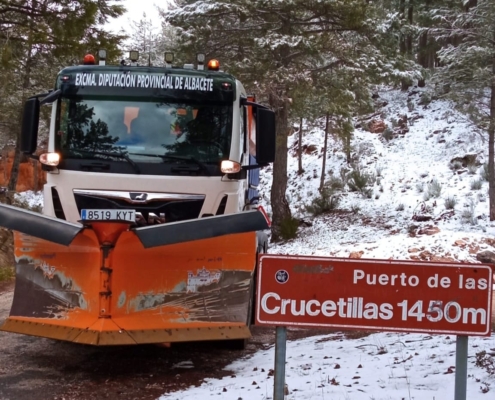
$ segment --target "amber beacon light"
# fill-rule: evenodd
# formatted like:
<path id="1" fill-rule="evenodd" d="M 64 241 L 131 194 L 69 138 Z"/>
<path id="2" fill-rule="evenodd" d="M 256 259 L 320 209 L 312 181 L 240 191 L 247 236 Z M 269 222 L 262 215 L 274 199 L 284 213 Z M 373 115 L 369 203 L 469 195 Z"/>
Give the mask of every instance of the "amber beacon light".
<path id="1" fill-rule="evenodd" d="M 208 62 L 208 70 L 217 71 L 219 70 L 220 66 L 219 61 L 215 59 L 213 59 Z"/>
<path id="2" fill-rule="evenodd" d="M 95 59 L 94 55 L 90 54 L 86 54 L 83 60 L 83 64 L 86 65 L 95 65 Z"/>

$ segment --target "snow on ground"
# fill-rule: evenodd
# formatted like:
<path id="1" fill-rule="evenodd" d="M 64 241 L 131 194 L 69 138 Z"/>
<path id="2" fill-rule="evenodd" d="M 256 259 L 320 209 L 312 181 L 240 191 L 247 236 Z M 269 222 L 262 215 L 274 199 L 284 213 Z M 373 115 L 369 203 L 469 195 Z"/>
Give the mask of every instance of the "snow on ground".
<path id="1" fill-rule="evenodd" d="M 454 398 L 455 354 L 455 336 L 432 336 L 421 334 L 378 333 L 358 339 L 345 339 L 344 334 L 336 333 L 287 342 L 286 382 L 289 392 L 285 400 L 442 400 Z M 274 348 L 257 352 L 253 357 L 238 360 L 225 368 L 233 374 L 221 380 L 207 378 L 201 386 L 161 396 L 159 400 L 191 400 L 212 398 L 227 400 L 267 400 L 273 398 L 273 388 Z M 486 400 L 492 398 L 495 385 L 494 376 L 475 366 L 476 354 L 482 351 L 493 352 L 495 344 L 493 338 L 469 338 L 467 400 Z"/>
<path id="2" fill-rule="evenodd" d="M 42 192 L 26 191 L 21 193 L 17 193 L 15 196 L 15 200 L 21 203 L 23 203 L 27 205 L 30 209 L 41 208 L 43 205 L 43 199 Z"/>
<path id="3" fill-rule="evenodd" d="M 362 258 L 444 260 L 476 262 L 476 253 L 485 249 L 495 250 L 491 245 L 495 232 L 495 223 L 489 221 L 487 183 L 481 179 L 482 165 L 487 159 L 487 143 L 479 132 L 446 101 L 435 101 L 425 106 L 419 104 L 422 91 L 417 89 L 414 94 L 385 89 L 380 92 L 380 101 L 388 102 L 381 114 L 390 128 L 401 115 L 408 115 L 409 132 L 388 142 L 380 136 L 358 128 L 354 133 L 354 151 L 361 169 L 377 176 L 370 198 L 355 192 L 344 192 L 338 209 L 348 211 L 323 215 L 314 220 L 304 209 L 318 193 L 322 160 L 322 129 L 316 128 L 304 133 L 303 145 L 315 145 L 317 150 L 303 157 L 304 175 L 297 175 L 296 134 L 289 138 L 288 184 L 287 197 L 294 216 L 312 223 L 310 227 L 299 227 L 299 238 L 271 246 L 270 253 L 346 257 L 352 252 L 362 252 Z M 441 400 L 454 398 L 455 336 L 393 333 L 377 333 L 358 339 L 346 339 L 343 334 L 336 333 L 289 342 L 287 350 L 286 381 L 290 391 L 285 400 L 317 400 Z M 220 380 L 208 379 L 200 386 L 162 396 L 159 400 L 185 400 L 203 398 L 219 398 L 227 400 L 269 399 L 273 397 L 274 348 L 245 359 L 238 360 L 226 368 L 233 376 Z M 492 398 L 495 390 L 495 375 L 476 365 L 477 353 L 495 354 L 495 339 L 489 338 L 469 337 L 467 399 L 475 400 Z M 339 177 L 342 168 L 350 169 L 340 143 L 331 139 L 327 161 L 326 174 Z M 271 168 L 266 168 L 261 176 L 263 205 L 270 212 L 269 190 L 271 185 Z M 476 153 L 477 167 L 452 170 L 450 160 Z M 441 195 L 425 200 L 425 194 L 434 179 L 441 185 Z M 430 222 L 416 222 L 412 218 L 421 211 L 434 217 Z M 454 212 L 449 212 L 445 204 L 446 198 L 456 198 Z M 434 235 L 421 234 L 421 228 L 436 227 L 440 230 Z M 471 182 L 482 180 L 481 189 L 472 189 Z"/>
<path id="4" fill-rule="evenodd" d="M 465 117 L 454 110 L 452 103 L 445 101 L 435 101 L 426 106 L 420 105 L 421 91 L 417 88 L 414 95 L 393 90 L 381 90 L 379 99 L 388 103 L 381 111 L 386 123 L 391 128 L 401 115 L 407 115 L 409 132 L 388 142 L 380 135 L 359 129 L 355 130 L 353 144 L 361 171 L 376 175 L 376 182 L 372 187 L 371 198 L 349 191 L 342 193 L 339 209 L 346 210 L 348 214 L 334 213 L 316 219 L 310 228 L 300 228 L 299 238 L 270 248 L 272 253 L 346 257 L 352 252 L 363 251 L 363 258 L 400 259 L 411 259 L 412 248 L 459 261 L 476 261 L 474 252 L 491 248 L 488 244 L 480 242 L 482 238 L 491 237 L 495 234 L 495 223 L 488 220 L 488 183 L 481 179 L 482 165 L 487 159 L 487 144 L 485 139 Z M 299 218 L 311 219 L 305 208 L 318 193 L 322 161 L 322 130 L 317 128 L 304 135 L 303 145 L 316 145 L 318 150 L 312 154 L 303 156 L 304 175 L 298 177 L 296 150 L 292 144 L 297 140 L 296 134 L 289 138 L 290 155 L 288 164 L 289 178 L 287 197 L 294 215 Z M 327 160 L 327 178 L 341 176 L 341 169 L 353 169 L 347 164 L 341 143 L 331 140 Z M 478 165 L 469 171 L 465 168 L 455 171 L 450 168 L 450 161 L 456 157 L 462 157 L 467 154 L 476 154 Z M 410 236 L 414 226 L 436 225 L 441 231 L 433 236 L 422 235 Z M 271 171 L 265 171 L 262 176 L 264 205 L 270 212 L 269 189 L 271 185 Z M 418 224 L 411 218 L 423 208 L 439 221 Z M 434 179 L 441 185 L 441 195 L 425 201 L 425 194 Z M 449 216 L 445 204 L 446 199 L 454 197 L 456 202 L 454 215 Z M 472 182 L 481 180 L 481 190 L 471 190 Z"/>
<path id="5" fill-rule="evenodd" d="M 489 222 L 487 182 L 481 180 L 482 165 L 487 159 L 487 143 L 477 129 L 447 101 L 434 101 L 427 105 L 419 104 L 423 93 L 419 89 L 406 93 L 383 88 L 379 101 L 386 102 L 381 115 L 389 127 L 395 126 L 400 115 L 408 115 L 408 132 L 388 142 L 381 135 L 358 129 L 354 132 L 353 151 L 362 170 L 377 175 L 369 198 L 355 192 L 343 191 L 339 211 L 313 219 L 304 209 L 317 194 L 321 168 L 322 130 L 317 128 L 304 133 L 303 145 L 316 145 L 315 153 L 303 155 L 305 174 L 298 176 L 294 144 L 297 134 L 289 138 L 289 182 L 287 196 L 294 216 L 311 222 L 311 227 L 299 227 L 299 238 L 271 246 L 270 253 L 346 257 L 352 252 L 362 252 L 362 258 L 442 260 L 476 262 L 476 253 L 486 249 L 494 251 L 495 222 Z M 346 339 L 339 333 L 295 341 L 288 344 L 286 374 L 290 393 L 286 400 L 312 399 L 325 400 L 399 400 L 435 400 L 452 399 L 454 391 L 455 337 L 418 334 L 377 333 L 358 339 Z M 162 400 L 217 398 L 229 400 L 270 399 L 273 393 L 273 379 L 269 371 L 273 369 L 274 349 L 258 352 L 251 358 L 239 360 L 226 368 L 232 371 L 232 377 L 219 380 L 208 379 L 200 386 L 162 396 Z M 476 353 L 484 351 L 495 354 L 495 339 L 489 338 L 470 337 L 467 393 L 470 400 L 494 398 L 495 374 L 489 375 L 486 369 L 475 366 Z M 327 178 L 341 176 L 341 168 L 352 169 L 347 163 L 340 143 L 331 139 L 326 170 Z M 476 154 L 478 165 L 470 168 L 451 169 L 450 160 L 467 154 Z M 270 213 L 269 192 L 271 181 L 271 168 L 266 168 L 261 176 L 263 205 Z M 425 200 L 425 194 L 434 179 L 442 186 L 440 196 Z M 430 222 L 416 222 L 412 216 L 420 213 L 434 217 Z M 454 197 L 456 202 L 453 212 L 446 208 L 446 199 Z M 433 228 L 438 228 L 439 232 L 429 235 L 421 232 Z M 480 181 L 481 189 L 473 189 L 473 181 Z M 40 197 L 31 196 L 31 202 Z"/>

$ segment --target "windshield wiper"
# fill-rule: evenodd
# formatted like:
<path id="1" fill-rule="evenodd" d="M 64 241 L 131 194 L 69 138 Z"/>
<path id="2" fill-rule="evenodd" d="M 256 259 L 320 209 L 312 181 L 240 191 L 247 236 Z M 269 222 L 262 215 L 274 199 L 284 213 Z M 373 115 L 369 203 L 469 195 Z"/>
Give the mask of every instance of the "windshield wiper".
<path id="1" fill-rule="evenodd" d="M 116 157 L 121 158 L 127 161 L 133 168 L 136 174 L 140 174 L 141 172 L 139 167 L 127 154 L 123 153 L 107 152 L 97 151 L 93 151 L 81 149 L 69 149 L 71 150 L 90 154 L 103 155 L 111 157 Z"/>
<path id="2" fill-rule="evenodd" d="M 207 176 L 211 176 L 211 174 L 207 166 L 202 162 L 192 156 L 181 156 L 165 154 L 163 155 L 156 154 L 136 153 L 130 153 L 128 154 L 135 155 L 144 156 L 155 157 L 165 159 L 175 160 L 186 161 L 194 163 L 200 167 L 207 175 Z"/>

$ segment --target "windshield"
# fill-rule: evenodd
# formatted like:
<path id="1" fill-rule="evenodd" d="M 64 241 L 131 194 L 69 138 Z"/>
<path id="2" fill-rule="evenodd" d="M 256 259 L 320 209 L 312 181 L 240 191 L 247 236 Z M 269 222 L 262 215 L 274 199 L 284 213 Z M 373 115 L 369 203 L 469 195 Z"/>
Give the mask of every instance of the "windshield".
<path id="1" fill-rule="evenodd" d="M 232 106 L 211 104 L 171 103 L 131 99 L 85 98 L 61 98 L 58 115 L 55 141 L 56 151 L 61 153 L 63 159 L 86 159 L 106 157 L 120 163 L 168 163 L 180 160 L 192 160 L 196 165 L 211 164 L 219 165 L 220 161 L 229 158 L 231 140 Z"/>

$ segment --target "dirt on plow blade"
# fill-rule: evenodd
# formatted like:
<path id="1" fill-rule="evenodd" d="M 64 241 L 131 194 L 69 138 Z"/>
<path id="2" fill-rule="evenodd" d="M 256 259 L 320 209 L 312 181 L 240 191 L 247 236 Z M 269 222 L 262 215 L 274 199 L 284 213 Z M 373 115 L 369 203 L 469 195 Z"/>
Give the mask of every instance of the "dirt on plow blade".
<path id="1" fill-rule="evenodd" d="M 114 345 L 250 338 L 248 325 L 253 289 L 253 275 L 256 262 L 256 232 L 225 233 L 225 229 L 213 229 L 215 237 L 196 239 L 203 234 L 194 233 L 195 237 L 192 241 L 163 245 L 167 235 L 173 237 L 166 227 L 155 230 L 157 237 L 153 237 L 153 228 L 146 228 L 147 240 L 139 236 L 139 229 L 129 229 L 129 224 L 113 222 L 95 222 L 79 230 L 67 246 L 15 231 L 16 282 L 12 309 L 1 330 L 93 345 Z M 221 217 L 212 217 L 212 221 L 217 227 L 222 225 Z M 206 236 L 213 232 L 205 228 L 204 220 L 200 220 Z M 234 224 L 233 231 L 240 232 L 239 226 Z M 188 222 L 193 230 L 197 221 Z M 42 228 L 34 234 L 43 236 Z M 225 226 L 237 221 L 230 219 Z"/>

